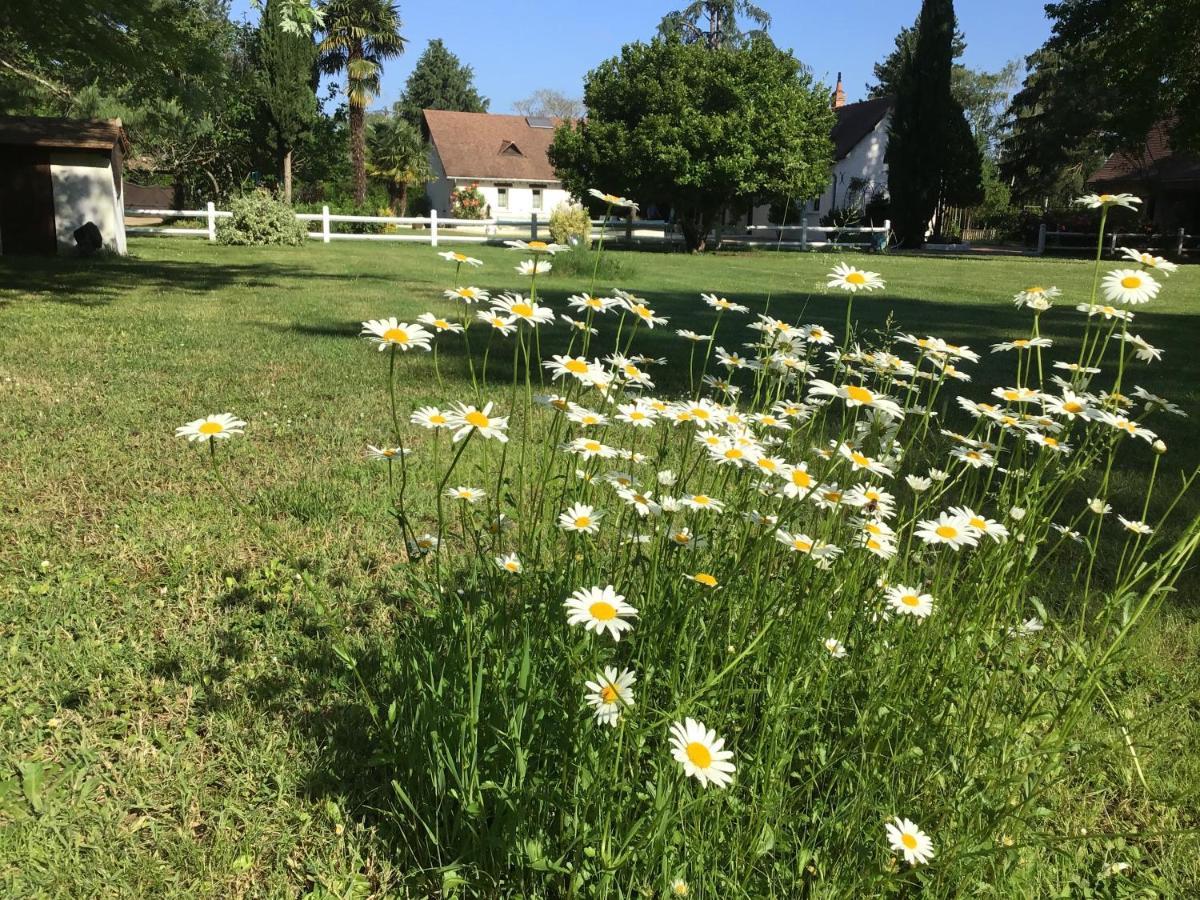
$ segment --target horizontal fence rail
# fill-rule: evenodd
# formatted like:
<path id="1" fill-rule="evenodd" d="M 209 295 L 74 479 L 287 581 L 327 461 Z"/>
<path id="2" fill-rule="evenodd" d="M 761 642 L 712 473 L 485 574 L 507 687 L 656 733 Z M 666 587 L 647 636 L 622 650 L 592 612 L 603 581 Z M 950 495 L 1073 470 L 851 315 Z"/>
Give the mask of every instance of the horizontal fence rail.
<path id="1" fill-rule="evenodd" d="M 308 238 L 328 243 L 337 240 L 411 242 L 425 243 L 437 248 L 439 242 L 492 243 L 527 233 L 530 240 L 538 240 L 548 223 L 535 211 L 528 218 L 502 217 L 467 219 L 442 217 L 435 211 L 424 217 L 374 216 L 334 214 L 325 205 L 320 213 L 295 213 L 296 219 L 308 225 L 319 223 L 319 230 L 307 229 Z M 734 244 L 757 244 L 815 249 L 840 246 L 873 246 L 881 235 L 885 243 L 890 230 L 890 221 L 881 226 L 847 227 L 808 225 L 755 225 L 734 229 L 722 239 Z M 156 225 L 128 226 L 125 231 L 130 234 L 204 237 L 215 243 L 217 236 L 216 220 L 232 218 L 232 212 L 218 209 L 210 202 L 204 210 L 181 210 L 135 207 L 125 207 L 126 216 L 172 219 L 203 219 L 206 226 L 193 228 Z M 674 223 L 666 220 L 637 220 L 612 218 L 591 220 L 594 239 L 623 239 L 630 242 L 676 242 L 684 239 Z M 338 231 L 333 227 L 340 224 L 380 225 L 393 228 L 408 228 L 407 233 L 359 233 Z M 799 239 L 786 240 L 784 235 L 799 231 Z"/>
<path id="2" fill-rule="evenodd" d="M 1154 234 L 1113 232 L 1105 236 L 1105 250 L 1112 256 L 1116 256 L 1120 248 L 1126 247 L 1142 252 L 1174 255 L 1179 258 L 1200 252 L 1200 235 L 1189 235 L 1183 227 L 1174 232 Z M 1043 223 L 1039 228 L 1037 243 L 1037 255 L 1043 255 L 1049 252 L 1094 252 L 1099 238 L 1099 233 L 1049 230 Z"/>

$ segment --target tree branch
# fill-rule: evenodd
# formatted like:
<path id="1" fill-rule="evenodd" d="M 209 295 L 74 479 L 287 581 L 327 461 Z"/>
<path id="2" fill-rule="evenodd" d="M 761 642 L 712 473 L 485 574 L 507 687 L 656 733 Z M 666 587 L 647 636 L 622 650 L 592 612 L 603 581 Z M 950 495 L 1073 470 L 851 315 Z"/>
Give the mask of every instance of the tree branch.
<path id="1" fill-rule="evenodd" d="M 21 68 L 10 61 L 0 57 L 0 66 L 9 70 L 18 76 L 36 83 L 44 87 L 62 99 L 70 100 L 73 96 L 69 89 L 62 85 L 51 81 L 33 72 Z"/>

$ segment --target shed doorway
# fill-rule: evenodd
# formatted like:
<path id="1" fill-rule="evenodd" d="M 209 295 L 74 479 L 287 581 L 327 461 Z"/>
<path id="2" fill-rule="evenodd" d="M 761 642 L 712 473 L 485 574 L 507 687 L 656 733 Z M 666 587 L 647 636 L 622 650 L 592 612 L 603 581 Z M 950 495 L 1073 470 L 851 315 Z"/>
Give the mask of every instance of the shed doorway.
<path id="1" fill-rule="evenodd" d="M 0 250 L 4 255 L 31 254 L 54 255 L 57 251 L 56 230 L 49 150 L 36 147 L 0 146 Z"/>

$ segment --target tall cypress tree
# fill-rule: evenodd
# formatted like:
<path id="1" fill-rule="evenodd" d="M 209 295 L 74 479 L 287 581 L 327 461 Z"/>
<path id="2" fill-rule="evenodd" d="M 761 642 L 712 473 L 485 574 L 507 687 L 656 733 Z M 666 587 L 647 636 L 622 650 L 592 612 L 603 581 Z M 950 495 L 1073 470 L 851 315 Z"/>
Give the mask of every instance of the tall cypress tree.
<path id="1" fill-rule="evenodd" d="M 960 104 L 954 99 L 951 88 L 956 25 L 953 0 L 924 0 L 911 52 L 904 52 L 890 127 L 887 156 L 892 223 L 902 246 L 920 247 L 930 222 L 937 216 L 935 228 L 941 224 L 939 212 L 949 206 L 970 206 L 982 201 L 981 157 Z"/>
<path id="2" fill-rule="evenodd" d="M 279 0 L 268 0 L 259 23 L 255 53 L 258 87 L 263 117 L 268 125 L 273 141 L 279 176 L 283 185 L 285 201 L 290 204 L 292 196 L 292 156 L 294 149 L 312 127 L 318 111 L 314 89 L 316 58 L 316 47 L 310 35 L 287 30 L 284 26 L 284 3 Z"/>

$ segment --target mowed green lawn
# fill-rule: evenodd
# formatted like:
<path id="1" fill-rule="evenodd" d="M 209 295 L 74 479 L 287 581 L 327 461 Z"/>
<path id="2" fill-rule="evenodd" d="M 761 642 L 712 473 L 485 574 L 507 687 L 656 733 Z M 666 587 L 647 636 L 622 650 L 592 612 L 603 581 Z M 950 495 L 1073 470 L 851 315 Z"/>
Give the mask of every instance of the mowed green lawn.
<path id="1" fill-rule="evenodd" d="M 337 896 L 385 895 L 396 882 L 391 849 L 355 779 L 373 749 L 360 743 L 345 670 L 330 650 L 329 629 L 371 634 L 410 614 L 379 469 L 362 460 L 363 447 L 389 439 L 382 388 L 387 359 L 358 337 L 362 319 L 450 309 L 441 297 L 455 270 L 426 247 L 345 242 L 294 249 L 225 248 L 181 238 L 134 240 L 130 260 L 0 260 L 0 755 L 0 894 L 7 896 Z M 1144 883 L 1200 884 L 1195 828 L 1200 827 L 1200 668 L 1199 578 L 1192 575 L 1139 641 L 1143 653 L 1114 696 L 1147 781 L 1142 785 L 1128 757 L 1084 774 L 1060 828 L 1082 839 L 1065 852 L 1085 856 L 1096 851 L 1080 832 L 1101 833 L 1134 863 L 1151 851 Z M 1088 262 L 1007 258 L 852 257 L 851 262 L 883 273 L 888 289 L 854 301 L 860 327 L 937 335 L 985 353 L 963 392 L 978 396 L 1011 379 L 1012 356 L 987 354 L 987 344 L 1029 334 L 1030 314 L 1013 308 L 1011 294 L 1032 284 L 1057 285 L 1065 296 L 1042 321 L 1057 358 L 1074 359 L 1092 277 Z M 789 321 L 822 323 L 841 337 L 846 300 L 824 289 L 824 276 L 839 256 L 761 252 L 725 254 L 614 253 L 617 270 L 597 286 L 632 289 L 672 321 L 666 330 L 640 333 L 635 349 L 673 358 L 656 376 L 664 393 L 687 383 L 675 327 L 706 331 L 713 321 L 699 294 L 712 291 Z M 1166 352 L 1159 364 L 1132 363 L 1132 380 L 1200 415 L 1200 266 L 1170 278 L 1159 300 L 1139 311 L 1133 330 Z M 249 422 L 246 438 L 229 444 L 225 471 L 235 489 L 277 526 L 277 543 L 266 542 L 214 487 L 201 454 L 173 436 L 175 426 L 209 412 L 232 411 Z M 446 350 L 440 386 L 425 363 L 403 386 L 404 407 L 460 399 L 467 374 L 463 354 Z M 1200 462 L 1198 420 L 1158 416 L 1152 424 L 1171 447 L 1158 477 L 1173 482 Z M 470 247 L 486 266 L 465 272 L 463 281 L 496 291 L 527 288 L 510 250 Z M 1137 511 L 1148 451 L 1126 452 L 1113 505 Z M 590 278 L 554 273 L 540 282 L 542 299 L 559 310 Z M 493 371 L 503 380 L 506 353 L 497 345 Z M 299 567 L 321 590 L 298 581 Z M 731 350 L 743 338 L 725 331 Z"/>

